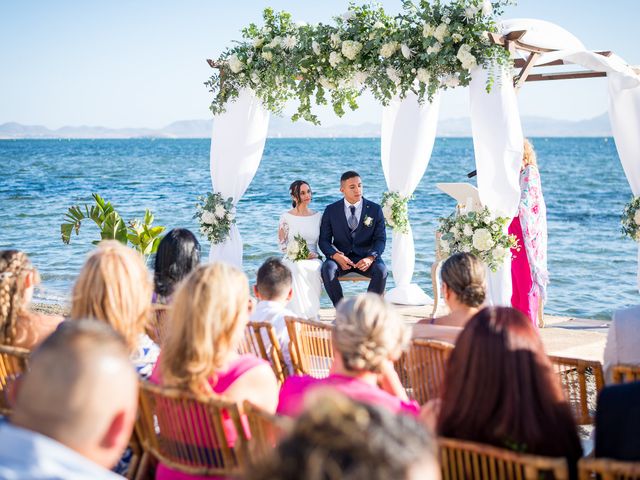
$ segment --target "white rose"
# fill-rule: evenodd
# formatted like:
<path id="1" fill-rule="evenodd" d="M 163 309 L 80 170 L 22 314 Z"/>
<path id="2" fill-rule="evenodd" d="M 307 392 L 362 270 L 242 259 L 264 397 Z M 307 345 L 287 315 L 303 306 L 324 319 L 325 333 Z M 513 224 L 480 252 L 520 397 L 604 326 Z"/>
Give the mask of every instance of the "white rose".
<path id="1" fill-rule="evenodd" d="M 443 84 L 451 88 L 454 88 L 458 86 L 460 82 L 458 77 L 454 75 L 447 75 L 443 80 Z"/>
<path id="2" fill-rule="evenodd" d="M 208 211 L 204 211 L 201 217 L 201 221 L 205 224 L 212 224 L 215 222 L 215 218 L 213 214 L 212 213 Z"/>
<path id="3" fill-rule="evenodd" d="M 271 51 L 267 50 L 265 51 L 263 51 L 261 55 L 264 59 L 270 62 L 272 61 L 273 57 L 273 55 Z"/>
<path id="4" fill-rule="evenodd" d="M 459 49 L 456 56 L 462 65 L 464 69 L 470 70 L 476 66 L 477 66 L 477 62 L 475 57 L 471 53 L 471 46 L 467 44 L 462 44 Z"/>
<path id="5" fill-rule="evenodd" d="M 443 42 L 444 40 L 448 35 L 448 25 L 445 23 L 441 23 L 435 30 L 433 34 L 433 35 L 439 42 Z"/>
<path id="6" fill-rule="evenodd" d="M 437 53 L 440 51 L 442 46 L 441 45 L 439 42 L 436 42 L 436 43 L 432 45 L 427 48 L 427 52 L 428 54 Z"/>
<path id="7" fill-rule="evenodd" d="M 634 222 L 637 224 L 635 225 L 640 225 L 640 208 L 638 211 L 637 209 L 634 215 Z"/>
<path id="8" fill-rule="evenodd" d="M 426 84 L 429 83 L 430 79 L 430 75 L 427 69 L 423 68 L 418 68 L 416 77 L 418 81 Z"/>
<path id="9" fill-rule="evenodd" d="M 398 43 L 394 41 L 395 42 L 391 42 L 383 44 L 380 50 L 380 55 L 385 58 L 389 58 L 390 57 L 395 53 L 398 48 Z"/>
<path id="10" fill-rule="evenodd" d="M 443 17 L 443 19 L 442 19 L 445 24 L 449 25 L 451 21 L 452 20 L 448 17 Z"/>
<path id="11" fill-rule="evenodd" d="M 460 34 L 456 33 L 457 34 L 453 34 L 452 37 L 453 41 L 457 43 L 461 41 L 463 38 L 464 37 Z"/>
<path id="12" fill-rule="evenodd" d="M 343 58 L 341 54 L 337 52 L 333 51 L 332 51 L 329 56 L 329 62 L 331 66 L 335 68 L 338 64 L 342 62 Z"/>
<path id="13" fill-rule="evenodd" d="M 217 205 L 213 213 L 214 215 L 217 219 L 223 219 L 226 213 L 226 209 L 221 205 Z"/>
<path id="14" fill-rule="evenodd" d="M 423 27 L 423 37 L 427 38 L 432 37 L 435 31 L 435 27 L 434 27 L 430 24 L 426 23 Z"/>
<path id="15" fill-rule="evenodd" d="M 509 250 L 500 245 L 496 245 L 493 250 L 492 253 L 493 258 L 495 259 L 497 263 L 503 263 L 509 253 Z"/>
<path id="16" fill-rule="evenodd" d="M 491 229 L 495 232 L 497 232 L 500 228 L 498 224 L 495 223 L 491 225 Z"/>
<path id="17" fill-rule="evenodd" d="M 464 16 L 466 20 L 471 21 L 474 19 L 478 11 L 478 7 L 471 5 L 467 7 L 466 7 L 464 11 Z"/>
<path id="18" fill-rule="evenodd" d="M 207 235 L 207 229 L 203 226 L 201 226 L 200 229 L 200 233 L 203 235 Z"/>
<path id="19" fill-rule="evenodd" d="M 331 47 L 332 46 L 333 48 L 337 48 L 340 46 L 341 42 L 340 36 L 338 34 L 334 33 L 330 36 Z"/>
<path id="20" fill-rule="evenodd" d="M 470 253 L 471 251 L 471 246 L 467 244 L 465 244 L 461 246 L 460 250 L 465 253 Z"/>
<path id="21" fill-rule="evenodd" d="M 312 48 L 313 52 L 317 55 L 319 55 L 321 54 L 321 50 L 320 46 L 317 41 L 314 40 L 312 43 Z"/>
<path id="22" fill-rule="evenodd" d="M 490 0 L 483 0 L 482 7 L 482 14 L 486 16 L 488 16 L 492 14 L 493 10 L 493 8 Z"/>
<path id="23" fill-rule="evenodd" d="M 402 44 L 400 48 L 402 54 L 405 59 L 410 59 L 412 55 L 412 51 L 411 50 L 406 44 Z"/>
<path id="24" fill-rule="evenodd" d="M 359 87 L 363 85 L 366 81 L 369 76 L 370 75 L 366 72 L 362 71 L 359 71 L 354 74 L 352 81 L 352 85 L 356 87 Z"/>
<path id="25" fill-rule="evenodd" d="M 463 229 L 463 234 L 466 236 L 470 236 L 473 234 L 473 230 L 470 225 L 465 225 Z"/>
<path id="26" fill-rule="evenodd" d="M 236 54 L 233 54 L 228 57 L 227 62 L 229 66 L 229 67 L 233 73 L 239 73 L 244 67 L 244 63 L 240 60 Z"/>
<path id="27" fill-rule="evenodd" d="M 472 241 L 474 248 L 480 251 L 486 251 L 491 249 L 494 245 L 491 234 L 487 229 L 483 228 L 479 228 L 474 232 Z"/>
<path id="28" fill-rule="evenodd" d="M 355 16 L 354 12 L 350 11 L 348 11 L 341 15 L 342 20 L 346 22 L 350 20 L 355 17 Z"/>
<path id="29" fill-rule="evenodd" d="M 293 259 L 299 254 L 300 250 L 298 243 L 298 242 L 294 241 L 290 241 L 287 246 L 287 256 Z"/>
<path id="30" fill-rule="evenodd" d="M 341 50 L 343 55 L 350 60 L 354 60 L 359 52 L 362 50 L 362 43 L 355 41 L 348 40 L 343 42 Z"/>
<path id="31" fill-rule="evenodd" d="M 281 45 L 281 37 L 277 36 L 272 39 L 272 40 L 267 46 L 272 49 L 277 47 Z"/>
<path id="32" fill-rule="evenodd" d="M 386 73 L 389 79 L 391 80 L 397 85 L 401 83 L 401 79 L 398 70 L 392 67 L 387 67 L 386 69 Z"/>
<path id="33" fill-rule="evenodd" d="M 384 28 L 384 24 L 382 22 L 378 21 L 376 21 L 373 25 L 373 29 L 379 29 Z"/>
<path id="34" fill-rule="evenodd" d="M 383 210 L 383 214 L 387 222 L 391 223 L 392 219 L 393 212 L 392 208 L 390 204 L 385 204 L 382 209 Z"/>
<path id="35" fill-rule="evenodd" d="M 290 35 L 288 36 L 287 36 L 283 39 L 282 44 L 283 48 L 287 50 L 291 50 L 296 47 L 297 43 L 297 39 L 295 35 Z"/>
<path id="36" fill-rule="evenodd" d="M 260 79 L 258 75 L 254 72 L 251 75 L 251 80 L 254 84 L 258 84 L 260 81 Z"/>
<path id="37" fill-rule="evenodd" d="M 263 46 L 264 44 L 264 38 L 260 37 L 256 37 L 253 42 L 253 46 L 256 48 L 259 48 Z"/>

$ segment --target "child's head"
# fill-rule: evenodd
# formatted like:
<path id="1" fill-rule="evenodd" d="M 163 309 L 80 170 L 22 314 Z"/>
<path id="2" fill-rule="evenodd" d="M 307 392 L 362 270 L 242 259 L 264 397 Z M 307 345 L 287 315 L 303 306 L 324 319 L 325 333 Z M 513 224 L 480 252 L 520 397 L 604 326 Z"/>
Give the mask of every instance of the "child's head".
<path id="1" fill-rule="evenodd" d="M 258 270 L 256 284 L 254 288 L 255 295 L 259 300 L 276 301 L 289 301 L 292 295 L 292 276 L 290 271 L 287 266 L 283 264 L 281 260 L 271 257 L 264 262 Z"/>

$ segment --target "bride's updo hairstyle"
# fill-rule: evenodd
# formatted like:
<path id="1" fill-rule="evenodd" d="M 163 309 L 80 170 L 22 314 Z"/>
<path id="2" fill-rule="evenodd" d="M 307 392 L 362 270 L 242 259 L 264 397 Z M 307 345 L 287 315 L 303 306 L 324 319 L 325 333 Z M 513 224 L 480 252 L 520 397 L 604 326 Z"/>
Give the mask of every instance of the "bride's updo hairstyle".
<path id="1" fill-rule="evenodd" d="M 448 288 L 456 294 L 459 301 L 468 306 L 473 307 L 478 307 L 484 302 L 486 294 L 485 275 L 485 269 L 483 265 L 474 255 L 467 253 L 457 253 L 448 258 L 444 263 L 441 270 L 441 276 L 442 282 L 446 284 Z"/>
<path id="2" fill-rule="evenodd" d="M 396 360 L 407 345 L 410 337 L 410 332 L 400 317 L 379 295 L 372 293 L 364 293 L 357 296 L 341 301 L 337 307 L 335 323 L 333 333 L 333 343 L 337 352 L 341 355 L 345 369 L 352 371 L 363 371 L 379 373 L 381 364 L 387 359 Z"/>
<path id="3" fill-rule="evenodd" d="M 300 200 L 300 191 L 303 185 L 309 186 L 308 182 L 301 180 L 296 180 L 291 184 L 289 188 L 290 194 L 292 198 L 292 205 L 294 209 Z"/>

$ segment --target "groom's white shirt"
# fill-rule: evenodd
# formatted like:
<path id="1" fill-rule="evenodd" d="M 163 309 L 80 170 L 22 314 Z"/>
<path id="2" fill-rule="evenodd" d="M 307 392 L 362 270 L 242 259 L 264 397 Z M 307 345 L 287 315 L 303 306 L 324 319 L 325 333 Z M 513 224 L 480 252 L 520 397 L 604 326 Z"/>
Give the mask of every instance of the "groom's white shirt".
<path id="1" fill-rule="evenodd" d="M 350 206 L 355 206 L 356 210 L 355 211 L 355 216 L 359 223 L 363 207 L 363 201 L 362 199 L 356 203 L 354 204 L 350 204 L 345 198 L 344 201 L 344 209 L 347 220 L 350 218 L 351 214 Z"/>
<path id="2" fill-rule="evenodd" d="M 275 333 L 282 350 L 286 367 L 291 373 L 293 372 L 289 348 L 289 337 L 285 321 L 286 316 L 296 317 L 296 315 L 279 302 L 274 301 L 260 300 L 250 318 L 250 321 L 254 321 L 259 322 L 266 321 L 270 323 L 274 326 Z M 272 342 L 270 340 L 263 331 L 263 340 L 267 346 Z"/>

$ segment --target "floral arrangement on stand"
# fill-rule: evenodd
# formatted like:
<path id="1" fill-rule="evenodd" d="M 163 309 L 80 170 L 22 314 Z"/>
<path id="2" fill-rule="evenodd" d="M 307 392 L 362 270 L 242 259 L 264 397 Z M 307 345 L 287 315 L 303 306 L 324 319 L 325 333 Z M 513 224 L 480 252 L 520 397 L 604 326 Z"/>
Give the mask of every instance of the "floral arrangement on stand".
<path id="1" fill-rule="evenodd" d="M 307 242 L 300 234 L 294 235 L 294 239 L 287 244 L 286 255 L 291 261 L 296 261 L 305 260 L 309 258 L 310 252 Z"/>
<path id="2" fill-rule="evenodd" d="M 228 238 L 231 227 L 236 221 L 234 212 L 233 199 L 230 197 L 225 200 L 219 192 L 213 193 L 209 192 L 204 196 L 198 197 L 199 202 L 196 206 L 196 212 L 193 217 L 198 219 L 201 233 L 213 244 L 223 243 Z"/>
<path id="3" fill-rule="evenodd" d="M 496 19 L 512 0 L 453 0 L 448 2 L 420 0 L 416 2 L 403 0 L 402 12 L 394 17 L 387 15 L 380 6 L 351 4 L 345 14 L 335 17 L 332 24 L 315 24 L 295 23 L 288 12 L 275 12 L 269 8 L 264 10 L 262 27 L 252 23 L 241 31 L 243 39 L 224 51 L 215 63 L 219 70 L 205 83 L 214 96 L 210 108 L 214 114 L 223 112 L 227 103 L 236 99 L 243 88 L 251 88 L 269 111 L 280 115 L 287 101 L 296 99 L 300 102 L 292 120 L 303 119 L 319 125 L 318 117 L 312 112 L 312 104 L 325 105 L 330 101 L 336 114 L 342 117 L 346 107 L 356 110 L 358 98 L 366 88 L 385 106 L 396 94 L 403 98 L 410 92 L 415 92 L 420 102 L 431 99 L 438 90 L 468 85 L 471 79 L 470 71 L 477 66 L 511 67 L 511 58 L 507 50 L 490 42 L 487 33 L 497 31 Z M 486 87 L 490 91 L 493 80 L 491 76 Z"/>
<path id="4" fill-rule="evenodd" d="M 621 230 L 624 236 L 626 236 L 637 242 L 640 242 L 640 196 L 634 196 L 630 202 L 625 205 L 621 221 Z"/>
<path id="5" fill-rule="evenodd" d="M 511 219 L 506 217 L 495 217 L 488 208 L 484 206 L 483 210 L 464 212 L 456 212 L 447 217 L 439 218 L 439 227 L 437 231 L 441 233 L 439 248 L 447 255 L 463 252 L 470 253 L 476 256 L 494 272 L 502 266 L 507 257 L 511 255 L 511 248 L 519 248 L 516 236 L 505 233 Z"/>
<path id="6" fill-rule="evenodd" d="M 396 192 L 385 192 L 382 197 L 381 204 L 382 209 L 386 224 L 396 232 L 404 234 L 408 233 L 409 229 L 408 206 L 408 202 L 413 196 L 403 196 Z"/>

